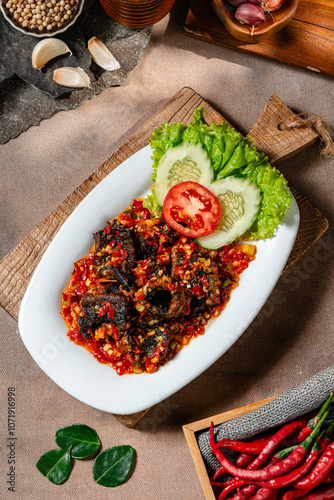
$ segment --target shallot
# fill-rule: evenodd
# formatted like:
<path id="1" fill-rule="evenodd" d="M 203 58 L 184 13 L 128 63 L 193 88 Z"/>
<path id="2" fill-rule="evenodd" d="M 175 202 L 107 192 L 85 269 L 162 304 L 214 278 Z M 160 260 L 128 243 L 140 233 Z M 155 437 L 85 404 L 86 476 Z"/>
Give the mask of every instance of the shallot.
<path id="1" fill-rule="evenodd" d="M 251 35 L 253 35 L 255 27 L 261 23 L 265 22 L 266 20 L 265 14 L 260 6 L 249 3 L 244 3 L 237 8 L 235 12 L 235 17 L 240 23 L 250 25 L 251 27 Z"/>
<path id="2" fill-rule="evenodd" d="M 265 0 L 265 5 L 269 10 L 270 12 L 278 10 L 282 5 L 284 1 L 285 0 Z"/>

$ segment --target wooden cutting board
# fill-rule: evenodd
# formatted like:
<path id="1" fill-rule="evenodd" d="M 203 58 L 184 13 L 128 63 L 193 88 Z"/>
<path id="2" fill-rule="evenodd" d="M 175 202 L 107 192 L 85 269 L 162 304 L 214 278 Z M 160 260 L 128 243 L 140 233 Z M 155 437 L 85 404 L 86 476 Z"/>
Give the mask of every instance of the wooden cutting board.
<path id="1" fill-rule="evenodd" d="M 288 26 L 259 43 L 251 44 L 242 42 L 232 37 L 226 30 L 223 24 L 212 10 L 209 0 L 191 0 L 190 6 L 184 27 L 185 34 L 196 38 L 257 55 L 282 62 L 302 67 L 306 69 L 334 76 L 334 0 L 300 0 L 294 18 Z"/>
<path id="2" fill-rule="evenodd" d="M 224 119 L 214 108 L 192 89 L 186 87 L 182 89 L 159 111 L 130 137 L 115 153 L 102 164 L 19 244 L 6 256 L 0 262 L 0 305 L 17 321 L 19 308 L 29 282 L 45 250 L 61 226 L 74 209 L 98 183 L 121 163 L 133 154 L 148 144 L 152 131 L 163 123 L 190 122 L 194 111 L 199 106 L 204 106 L 204 117 L 208 123 L 220 122 Z M 272 96 L 249 133 L 258 149 L 266 153 L 273 165 L 289 158 L 316 141 L 318 136 L 311 127 L 286 131 L 281 131 L 277 128 L 281 122 L 295 115 L 277 96 Z M 304 197 L 291 187 L 299 207 L 301 219 L 296 241 L 286 266 L 285 270 L 294 264 L 305 252 L 327 229 L 328 223 L 325 217 Z M 131 415 L 117 415 L 118 419 L 127 426 L 133 426 L 143 417 L 147 410 Z"/>

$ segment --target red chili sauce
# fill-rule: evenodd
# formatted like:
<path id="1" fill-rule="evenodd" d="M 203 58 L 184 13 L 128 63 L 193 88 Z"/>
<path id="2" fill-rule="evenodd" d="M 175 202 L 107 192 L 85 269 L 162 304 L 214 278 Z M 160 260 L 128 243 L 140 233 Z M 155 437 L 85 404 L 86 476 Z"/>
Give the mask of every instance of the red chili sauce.
<path id="1" fill-rule="evenodd" d="M 171 359 L 193 339 L 205 333 L 205 325 L 213 318 L 219 316 L 227 304 L 232 290 L 238 286 L 239 276 L 255 257 L 256 246 L 233 243 L 215 251 L 204 250 L 193 239 L 184 237 L 169 227 L 162 218 L 153 217 L 140 200 L 133 200 L 132 204 L 114 220 L 109 221 L 103 230 L 99 232 L 99 243 L 83 258 L 76 262 L 69 282 L 62 295 L 61 314 L 67 325 L 69 339 L 85 348 L 101 363 L 109 364 L 119 375 L 146 372 L 152 373 Z M 119 282 L 119 276 L 128 277 L 131 273 L 130 282 Z M 120 233 L 125 231 L 127 240 L 122 240 Z M 107 289 L 111 284 L 113 288 L 111 296 Z M 128 245 L 129 237 L 134 247 Z"/>

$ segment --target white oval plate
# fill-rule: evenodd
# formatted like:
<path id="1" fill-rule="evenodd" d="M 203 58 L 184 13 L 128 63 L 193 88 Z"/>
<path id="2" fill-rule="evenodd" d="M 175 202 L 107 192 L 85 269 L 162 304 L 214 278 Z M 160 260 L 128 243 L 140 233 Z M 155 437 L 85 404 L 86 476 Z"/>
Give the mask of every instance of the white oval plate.
<path id="1" fill-rule="evenodd" d="M 234 290 L 225 310 L 207 326 L 205 334 L 195 339 L 172 360 L 152 374 L 128 375 L 118 376 L 112 368 L 97 361 L 83 348 L 74 344 L 66 336 L 67 328 L 59 312 L 62 292 L 69 280 L 73 267 L 73 263 L 86 254 L 93 245 L 92 233 L 104 227 L 106 221 L 120 213 L 134 198 L 145 196 L 149 191 L 151 184 L 152 163 L 150 146 L 147 146 L 125 161 L 94 188 L 67 219 L 45 252 L 30 282 L 20 308 L 19 319 L 19 330 L 23 341 L 34 360 L 53 381 L 78 400 L 103 411 L 119 414 L 130 414 L 144 410 L 168 397 L 189 383 L 222 356 L 242 334 L 261 309 L 274 287 L 285 265 L 292 248 L 299 227 L 299 213 L 297 203 L 293 201 L 274 237 L 257 243 L 257 256 L 241 276 L 239 287 Z"/>

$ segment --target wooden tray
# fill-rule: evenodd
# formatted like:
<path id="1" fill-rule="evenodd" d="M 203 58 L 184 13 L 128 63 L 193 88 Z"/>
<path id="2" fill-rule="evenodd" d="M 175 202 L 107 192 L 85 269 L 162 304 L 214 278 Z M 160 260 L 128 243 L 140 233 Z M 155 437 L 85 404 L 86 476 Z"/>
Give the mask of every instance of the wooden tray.
<path id="1" fill-rule="evenodd" d="M 197 435 L 203 432 L 209 430 L 211 422 L 213 422 L 215 426 L 222 423 L 247 414 L 259 408 L 275 398 L 273 397 L 255 403 L 213 416 L 183 426 L 183 431 L 195 466 L 206 498 L 208 500 L 216 500 L 217 496 L 214 489 L 210 483 L 209 472 L 206 466 L 200 451 L 197 440 Z"/>
<path id="2" fill-rule="evenodd" d="M 137 151 L 146 146 L 153 130 L 163 123 L 183 122 L 190 123 L 194 110 L 199 106 L 204 106 L 204 116 L 209 125 L 212 121 L 221 122 L 224 118 L 199 95 L 193 90 L 189 88 L 183 88 L 159 111 L 139 129 L 108 159 L 72 193 L 20 243 L 0 262 L 0 303 L 14 319 L 18 319 L 19 308 L 29 282 L 45 250 L 61 226 L 74 209 L 95 186 L 107 175 L 121 163 Z M 280 131 L 277 126 L 284 120 L 293 117 L 294 113 L 276 96 L 272 96 L 249 133 L 258 148 L 266 153 L 270 161 L 275 164 L 288 158 L 315 142 L 318 136 L 311 128 L 298 129 L 287 131 Z M 327 220 L 310 202 L 291 187 L 299 207 L 301 219 L 296 241 L 286 266 L 285 270 L 295 263 L 306 251 L 326 230 L 328 226 Z M 118 419 L 127 426 L 134 426 L 145 414 L 147 410 L 131 415 L 117 415 Z"/>
<path id="3" fill-rule="evenodd" d="M 223 24 L 214 13 L 208 0 L 191 0 L 189 11 L 185 22 L 184 31 L 187 35 L 224 46 L 251 53 L 325 74 L 334 76 L 334 0 L 300 0 L 294 18 L 288 26 L 259 43 L 251 44 L 239 41 L 232 37 L 226 30 Z"/>

